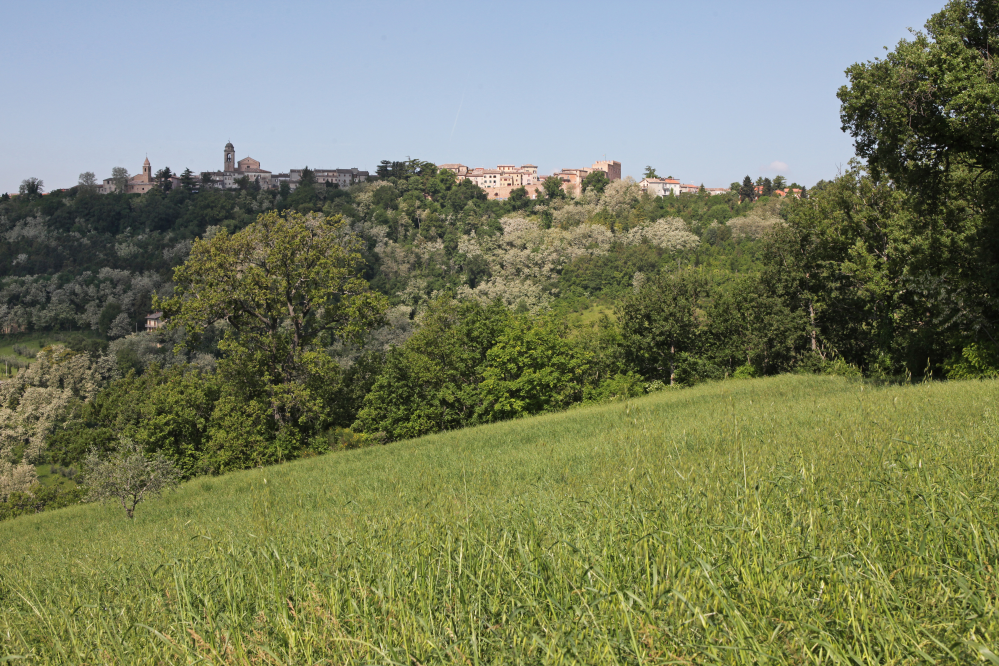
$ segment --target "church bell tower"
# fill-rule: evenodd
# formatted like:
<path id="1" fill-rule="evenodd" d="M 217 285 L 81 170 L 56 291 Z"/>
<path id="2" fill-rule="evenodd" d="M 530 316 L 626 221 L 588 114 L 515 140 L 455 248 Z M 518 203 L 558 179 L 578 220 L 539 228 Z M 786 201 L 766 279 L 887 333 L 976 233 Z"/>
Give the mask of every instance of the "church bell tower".
<path id="1" fill-rule="evenodd" d="M 224 149 L 224 167 L 223 171 L 228 172 L 233 172 L 236 170 L 235 153 L 232 142 L 228 142 Z"/>

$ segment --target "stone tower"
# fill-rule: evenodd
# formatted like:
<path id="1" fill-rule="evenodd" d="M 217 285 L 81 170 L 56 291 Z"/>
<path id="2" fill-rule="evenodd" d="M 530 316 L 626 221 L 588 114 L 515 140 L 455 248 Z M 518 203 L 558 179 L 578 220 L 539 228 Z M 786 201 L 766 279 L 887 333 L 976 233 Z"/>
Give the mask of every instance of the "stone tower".
<path id="1" fill-rule="evenodd" d="M 152 182 L 152 176 L 151 165 L 147 156 L 142 167 L 143 171 L 143 175 L 147 177 L 147 182 Z"/>
<path id="2" fill-rule="evenodd" d="M 228 172 L 232 172 L 236 170 L 235 153 L 232 142 L 228 142 L 224 149 L 224 167 L 223 171 Z"/>

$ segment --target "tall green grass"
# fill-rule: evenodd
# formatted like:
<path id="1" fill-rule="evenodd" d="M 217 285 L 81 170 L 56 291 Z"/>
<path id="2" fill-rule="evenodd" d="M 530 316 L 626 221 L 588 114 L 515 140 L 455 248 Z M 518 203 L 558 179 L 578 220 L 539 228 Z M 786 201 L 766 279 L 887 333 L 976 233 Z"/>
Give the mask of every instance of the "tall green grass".
<path id="1" fill-rule="evenodd" d="M 971 382 L 876 388 L 838 378 L 789 376 L 709 385 L 560 414 L 488 426 L 188 483 L 179 492 L 141 506 L 131 524 L 116 507 L 79 506 L 0 524 L 0 653 L 37 663 L 526 664 L 811 664 L 999 663 L 997 466 L 999 383 Z"/>

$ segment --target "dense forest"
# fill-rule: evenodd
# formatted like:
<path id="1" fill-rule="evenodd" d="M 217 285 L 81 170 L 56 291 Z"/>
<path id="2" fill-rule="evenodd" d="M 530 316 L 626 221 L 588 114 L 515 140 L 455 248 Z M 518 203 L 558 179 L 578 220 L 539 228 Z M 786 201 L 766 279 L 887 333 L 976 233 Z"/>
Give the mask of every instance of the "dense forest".
<path id="1" fill-rule="evenodd" d="M 44 349 L 33 364 L 0 385 L 0 496 L 9 515 L 68 500 L 34 492 L 37 464 L 73 469 L 88 453 L 109 451 L 124 439 L 169 459 L 186 476 L 217 473 L 343 449 L 717 380 L 791 372 L 849 374 L 884 381 L 999 376 L 996 291 L 999 274 L 996 91 L 991 58 L 997 16 L 987 3 L 957 2 L 935 16 L 921 32 L 881 60 L 852 66 L 840 92 L 843 127 L 856 141 L 857 158 L 844 173 L 815 185 L 801 198 L 758 195 L 749 177 L 722 196 L 700 193 L 658 198 L 642 193 L 633 180 L 612 181 L 593 173 L 578 192 L 565 192 L 553 178 L 537 200 L 520 189 L 503 201 L 489 200 L 480 188 L 422 160 L 384 161 L 375 180 L 344 190 L 320 186 L 306 174 L 297 190 L 257 191 L 246 181 L 238 191 L 196 191 L 193 185 L 136 195 L 99 195 L 87 184 L 43 196 L 36 185 L 0 202 L 0 325 L 10 332 L 91 330 L 102 340 Z M 155 307 L 167 312 L 168 329 L 139 334 L 146 314 Z"/>

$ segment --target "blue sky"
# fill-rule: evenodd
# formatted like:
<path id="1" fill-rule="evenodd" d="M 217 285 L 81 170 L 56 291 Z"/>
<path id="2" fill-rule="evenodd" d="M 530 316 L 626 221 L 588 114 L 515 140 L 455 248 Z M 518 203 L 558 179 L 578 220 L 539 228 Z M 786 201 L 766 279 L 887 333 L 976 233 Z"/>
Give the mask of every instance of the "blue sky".
<path id="1" fill-rule="evenodd" d="M 302 167 L 374 169 L 379 160 L 413 158 L 478 166 L 534 162 L 543 174 L 605 158 L 621 160 L 625 175 L 640 176 L 646 164 L 687 181 L 722 187 L 745 176 L 782 174 L 806 185 L 831 176 L 853 156 L 851 140 L 839 128 L 837 92 L 849 64 L 878 57 L 943 6 L 944 0 L 804 2 L 356 2 L 44 2 L 6 3 L 0 52 L 4 90 L 0 112 L 0 192 L 13 191 L 26 176 L 42 177 L 48 189 L 72 186 L 84 170 L 106 179 L 115 165 L 137 173 L 146 155 L 157 168 L 220 169 L 224 144 L 231 139 L 239 157 L 252 156 L 273 172 Z"/>

